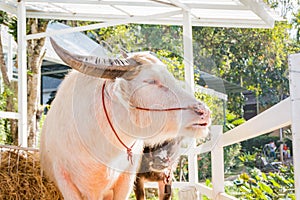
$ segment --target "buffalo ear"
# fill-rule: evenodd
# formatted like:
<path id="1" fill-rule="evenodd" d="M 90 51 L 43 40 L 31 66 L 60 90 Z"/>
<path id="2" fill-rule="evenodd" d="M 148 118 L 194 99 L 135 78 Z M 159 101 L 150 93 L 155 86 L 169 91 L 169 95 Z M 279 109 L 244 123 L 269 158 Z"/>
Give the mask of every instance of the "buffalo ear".
<path id="1" fill-rule="evenodd" d="M 130 94 L 128 93 L 129 89 L 129 85 L 128 81 L 123 78 L 116 78 L 113 90 L 114 90 L 114 93 L 120 103 L 128 109 L 129 109 L 130 105 L 129 103 L 130 101 Z"/>

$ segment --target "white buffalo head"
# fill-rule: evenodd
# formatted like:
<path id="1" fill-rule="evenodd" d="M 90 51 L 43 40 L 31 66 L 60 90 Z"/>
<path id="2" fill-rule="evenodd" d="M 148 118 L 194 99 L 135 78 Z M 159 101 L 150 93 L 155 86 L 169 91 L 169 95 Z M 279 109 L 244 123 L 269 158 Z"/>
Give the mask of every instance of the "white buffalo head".
<path id="1" fill-rule="evenodd" d="M 106 103 L 108 101 L 110 117 L 117 132 L 129 136 L 141 139 L 152 144 L 173 138 L 179 135 L 191 137 L 205 137 L 208 131 L 208 127 L 211 123 L 210 112 L 205 104 L 195 99 L 194 95 L 188 92 L 178 84 L 178 82 L 167 69 L 166 67 L 159 59 L 152 55 L 138 53 L 124 59 L 107 59 L 91 56 L 83 56 L 74 54 L 65 50 L 58 45 L 51 39 L 53 48 L 61 59 L 72 68 L 86 75 L 98 78 L 102 81 L 106 80 L 105 94 L 107 94 Z"/>

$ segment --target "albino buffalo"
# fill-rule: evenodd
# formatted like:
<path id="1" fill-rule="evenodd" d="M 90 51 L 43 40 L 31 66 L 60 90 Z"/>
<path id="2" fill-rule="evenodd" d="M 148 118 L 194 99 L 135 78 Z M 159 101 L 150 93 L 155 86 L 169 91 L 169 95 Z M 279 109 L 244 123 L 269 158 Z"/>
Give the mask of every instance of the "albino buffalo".
<path id="1" fill-rule="evenodd" d="M 65 79 L 61 85 L 48 113 L 43 127 L 40 146 L 42 167 L 46 173 L 57 185 L 65 199 L 75 200 L 80 199 L 106 199 L 123 200 L 127 199 L 132 188 L 141 159 L 144 143 L 150 144 L 158 144 L 178 136 L 197 137 L 203 137 L 207 135 L 210 118 L 210 111 L 204 104 L 196 100 L 194 96 L 178 85 L 176 79 L 169 73 L 164 65 L 155 57 L 149 54 L 138 54 L 122 59 L 104 59 L 96 57 L 78 55 L 68 52 L 59 46 L 51 39 L 52 45 L 56 52 L 63 61 L 74 69 Z"/>

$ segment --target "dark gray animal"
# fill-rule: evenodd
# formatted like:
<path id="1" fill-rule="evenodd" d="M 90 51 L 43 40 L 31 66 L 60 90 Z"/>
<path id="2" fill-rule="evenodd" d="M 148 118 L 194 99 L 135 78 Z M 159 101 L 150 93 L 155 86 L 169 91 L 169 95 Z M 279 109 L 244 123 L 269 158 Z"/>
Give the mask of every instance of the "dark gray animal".
<path id="1" fill-rule="evenodd" d="M 161 144 L 153 146 L 145 146 L 142 159 L 141 165 L 136 177 L 134 190 L 137 200 L 145 200 L 145 193 L 144 182 L 158 182 L 159 194 L 159 200 L 171 200 L 172 192 L 171 188 L 173 171 L 176 167 L 178 158 L 180 157 L 179 151 L 181 142 L 183 138 L 179 137 L 174 139 L 165 141 Z"/>

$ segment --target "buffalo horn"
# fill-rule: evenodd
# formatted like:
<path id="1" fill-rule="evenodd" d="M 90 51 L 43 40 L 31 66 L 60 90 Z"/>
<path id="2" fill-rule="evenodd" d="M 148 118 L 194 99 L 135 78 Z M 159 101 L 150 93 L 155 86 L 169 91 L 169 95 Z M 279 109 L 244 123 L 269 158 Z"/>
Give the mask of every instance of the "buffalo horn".
<path id="1" fill-rule="evenodd" d="M 94 56 L 82 56 L 73 54 L 59 46 L 51 37 L 50 39 L 52 46 L 59 57 L 68 65 L 72 68 L 84 74 L 96 77 L 112 79 L 119 77 L 130 79 L 134 77 L 140 69 L 136 67 L 140 64 L 132 59 L 112 59 L 102 58 Z"/>

